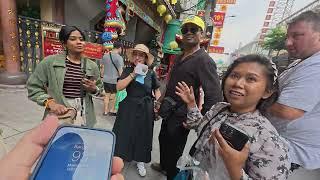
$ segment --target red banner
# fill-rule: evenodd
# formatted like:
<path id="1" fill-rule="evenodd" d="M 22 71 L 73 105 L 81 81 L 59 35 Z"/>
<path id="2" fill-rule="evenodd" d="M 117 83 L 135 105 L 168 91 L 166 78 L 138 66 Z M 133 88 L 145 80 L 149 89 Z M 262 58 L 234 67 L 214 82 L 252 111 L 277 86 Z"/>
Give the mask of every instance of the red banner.
<path id="1" fill-rule="evenodd" d="M 101 44 L 91 43 L 86 43 L 85 48 L 83 53 L 84 55 L 85 56 L 91 59 L 102 59 L 103 55 L 103 46 Z"/>
<path id="2" fill-rule="evenodd" d="M 45 30 L 43 36 L 43 51 L 44 57 L 51 55 L 58 54 L 62 52 L 64 50 L 61 43 L 60 42 L 58 38 L 58 33 L 54 31 Z"/>
<path id="3" fill-rule="evenodd" d="M 216 46 L 209 46 L 208 51 L 208 53 L 212 53 L 223 54 L 224 52 L 224 47 Z"/>
<path id="4" fill-rule="evenodd" d="M 51 55 L 62 53 L 64 50 L 64 49 L 61 43 L 58 38 L 58 32 L 47 30 L 44 31 L 43 40 L 43 51 L 44 57 Z M 103 46 L 99 44 L 86 42 L 86 44 L 84 50 L 83 55 L 91 59 L 102 59 L 103 53 Z"/>
<path id="5" fill-rule="evenodd" d="M 217 0 L 216 3 L 217 4 L 236 4 L 236 0 Z"/>
<path id="6" fill-rule="evenodd" d="M 225 12 L 214 12 L 212 16 L 211 15 L 213 22 L 214 26 L 217 27 L 223 27 L 225 16 Z"/>

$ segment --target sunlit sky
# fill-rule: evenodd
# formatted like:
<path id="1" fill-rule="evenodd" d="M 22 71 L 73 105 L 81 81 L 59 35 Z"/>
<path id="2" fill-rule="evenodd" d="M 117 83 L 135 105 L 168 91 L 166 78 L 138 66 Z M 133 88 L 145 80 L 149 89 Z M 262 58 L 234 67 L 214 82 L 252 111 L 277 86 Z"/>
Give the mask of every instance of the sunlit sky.
<path id="1" fill-rule="evenodd" d="M 256 37 L 258 32 L 261 30 L 266 13 L 269 4 L 269 0 L 237 0 L 237 3 L 234 5 L 229 5 L 227 11 L 227 16 L 235 15 L 237 17 L 228 17 L 226 18 L 219 46 L 224 46 L 227 53 L 232 52 L 239 47 L 240 42 L 243 46 L 244 45 L 251 41 Z M 294 12 L 300 9 L 315 0 L 296 0 L 293 7 L 292 12 Z"/>

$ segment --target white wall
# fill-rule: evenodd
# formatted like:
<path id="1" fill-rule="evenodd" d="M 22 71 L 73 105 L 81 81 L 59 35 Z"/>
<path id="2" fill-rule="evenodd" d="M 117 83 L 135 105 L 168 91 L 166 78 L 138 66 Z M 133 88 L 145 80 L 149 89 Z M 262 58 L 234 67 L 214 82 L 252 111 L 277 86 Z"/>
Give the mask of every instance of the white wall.
<path id="1" fill-rule="evenodd" d="M 100 13 L 105 10 L 105 0 L 65 0 L 65 24 L 70 25 L 74 25 L 78 27 L 83 30 L 90 30 L 90 22 L 94 17 Z"/>

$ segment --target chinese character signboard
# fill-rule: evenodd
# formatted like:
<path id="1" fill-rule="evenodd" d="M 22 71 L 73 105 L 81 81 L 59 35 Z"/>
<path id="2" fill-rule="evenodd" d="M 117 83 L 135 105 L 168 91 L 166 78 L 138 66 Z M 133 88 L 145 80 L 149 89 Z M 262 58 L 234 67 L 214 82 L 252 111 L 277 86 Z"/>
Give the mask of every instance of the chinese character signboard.
<path id="1" fill-rule="evenodd" d="M 51 30 L 47 30 L 43 31 L 43 51 L 44 57 L 51 55 L 62 53 L 64 49 L 58 38 L 58 32 Z"/>
<path id="2" fill-rule="evenodd" d="M 225 12 L 214 12 L 212 17 L 214 26 L 217 27 L 223 27 L 225 16 Z"/>
<path id="3" fill-rule="evenodd" d="M 64 50 L 64 49 L 61 43 L 58 38 L 58 32 L 54 30 L 43 30 L 43 51 L 44 57 L 51 55 L 62 53 Z M 91 59 L 102 59 L 103 53 L 103 46 L 99 44 L 91 43 L 89 43 L 87 42 L 84 48 L 84 50 L 83 55 Z"/>
<path id="4" fill-rule="evenodd" d="M 92 59 L 102 59 L 103 53 L 103 46 L 101 44 L 91 43 L 86 43 L 85 48 L 83 54 L 85 56 Z"/>
<path id="5" fill-rule="evenodd" d="M 208 51 L 209 53 L 213 53 L 222 54 L 224 53 L 224 47 L 214 46 L 209 46 Z"/>
<path id="6" fill-rule="evenodd" d="M 236 4 L 236 0 L 217 0 L 216 3 L 217 4 Z"/>

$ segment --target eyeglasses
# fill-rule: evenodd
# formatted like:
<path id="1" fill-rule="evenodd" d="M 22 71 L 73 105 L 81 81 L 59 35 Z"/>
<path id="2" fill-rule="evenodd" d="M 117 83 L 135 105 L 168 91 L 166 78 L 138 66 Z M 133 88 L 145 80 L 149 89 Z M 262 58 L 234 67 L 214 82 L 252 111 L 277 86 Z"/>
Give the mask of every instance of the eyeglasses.
<path id="1" fill-rule="evenodd" d="M 191 34 L 196 34 L 199 30 L 199 28 L 197 27 L 188 27 L 190 28 L 186 27 L 184 27 L 181 29 L 181 33 L 183 34 L 187 34 L 189 32 L 193 33 Z"/>

